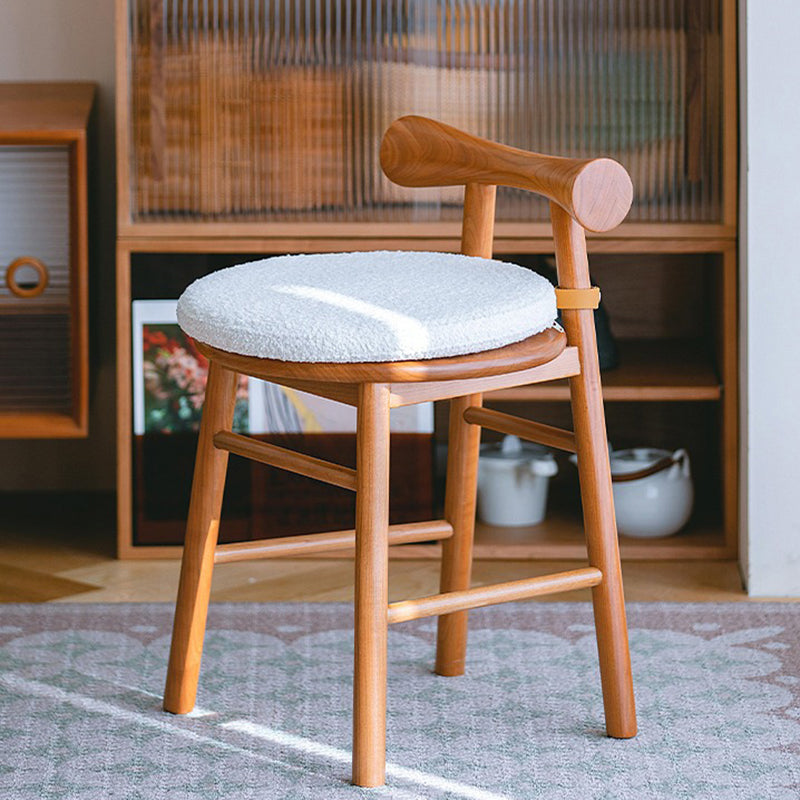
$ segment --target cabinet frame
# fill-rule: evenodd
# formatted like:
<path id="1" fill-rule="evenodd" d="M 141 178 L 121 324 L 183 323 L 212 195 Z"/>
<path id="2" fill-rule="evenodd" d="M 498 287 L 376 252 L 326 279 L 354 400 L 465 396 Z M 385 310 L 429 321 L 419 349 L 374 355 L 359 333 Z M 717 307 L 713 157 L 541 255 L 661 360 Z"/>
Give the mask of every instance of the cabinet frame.
<path id="1" fill-rule="evenodd" d="M 135 253 L 294 253 L 351 250 L 396 249 L 458 251 L 461 226 L 456 222 L 416 223 L 395 222 L 343 223 L 319 222 L 245 222 L 225 223 L 133 222 L 130 207 L 130 162 L 127 0 L 116 0 L 116 72 L 117 168 L 117 344 L 118 554 L 120 558 L 177 558 L 183 549 L 176 546 L 134 546 L 132 523 L 131 290 L 131 256 Z M 719 399 L 695 398 L 703 402 L 718 402 L 721 431 L 720 462 L 722 492 L 721 531 L 685 542 L 678 537 L 650 542 L 622 540 L 621 555 L 627 559 L 736 559 L 738 551 L 738 493 L 739 489 L 738 444 L 738 282 L 737 249 L 738 225 L 738 104 L 737 3 L 733 0 L 721 0 L 722 24 L 722 86 L 721 99 L 722 195 L 721 218 L 718 223 L 624 223 L 611 233 L 589 236 L 588 253 L 626 253 L 719 254 L 722 267 L 719 297 L 719 340 L 717 344 L 717 367 L 720 376 Z M 550 224 L 500 221 L 496 223 L 494 248 L 497 255 L 516 253 L 545 254 L 553 252 Z M 585 557 L 585 546 L 561 542 L 523 545 L 494 544 L 478 539 L 475 549 L 476 558 L 571 559 Z M 392 557 L 409 558 L 438 557 L 439 545 L 405 545 L 391 550 Z"/>
<path id="2" fill-rule="evenodd" d="M 75 438 L 88 436 L 89 357 L 88 352 L 88 198 L 87 175 L 87 130 L 96 87 L 92 83 L 0 84 L 0 146 L 26 146 L 35 147 L 60 146 L 68 148 L 69 162 L 70 313 L 72 386 L 72 413 L 0 413 L 0 438 Z"/>

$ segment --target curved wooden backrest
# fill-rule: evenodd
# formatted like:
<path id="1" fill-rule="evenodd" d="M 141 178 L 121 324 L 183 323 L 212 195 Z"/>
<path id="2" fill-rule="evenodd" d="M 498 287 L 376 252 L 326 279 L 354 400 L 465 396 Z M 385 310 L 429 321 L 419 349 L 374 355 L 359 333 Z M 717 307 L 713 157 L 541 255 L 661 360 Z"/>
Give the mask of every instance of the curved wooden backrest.
<path id="1" fill-rule="evenodd" d="M 564 209 L 585 229 L 598 233 L 616 228 L 628 213 L 632 200 L 632 183 L 626 170 L 617 162 L 607 158 L 573 159 L 537 154 L 479 138 L 442 123 L 421 116 L 405 116 L 393 122 L 384 135 L 380 153 L 382 167 L 388 178 L 401 185 L 415 187 L 471 184 L 501 185 L 530 190 L 546 197 Z"/>

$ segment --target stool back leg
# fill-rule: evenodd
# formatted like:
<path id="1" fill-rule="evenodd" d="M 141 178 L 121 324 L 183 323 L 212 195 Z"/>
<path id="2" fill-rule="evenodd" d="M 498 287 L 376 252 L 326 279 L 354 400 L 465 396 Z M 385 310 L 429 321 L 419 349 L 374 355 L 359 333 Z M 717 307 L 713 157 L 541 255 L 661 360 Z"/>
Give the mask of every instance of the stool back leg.
<path id="1" fill-rule="evenodd" d="M 595 375 L 585 373 L 570 379 L 571 398 L 578 457 L 579 475 L 589 562 L 603 573 L 603 581 L 592 589 L 594 612 L 607 731 L 610 736 L 617 738 L 630 738 L 636 734 L 636 720 L 623 590 L 602 399 L 600 392 L 599 370 L 595 370 Z M 590 311 L 589 322 L 592 327 L 583 332 L 587 340 L 595 335 Z M 587 366 L 581 358 L 582 371 Z"/>
<path id="2" fill-rule="evenodd" d="M 363 384 L 359 387 L 357 433 L 356 538 L 355 557 L 355 634 L 352 779 L 357 786 L 369 787 L 382 786 L 385 782 L 387 640 L 388 615 L 389 448 L 390 392 L 386 384 Z"/>
<path id="3" fill-rule="evenodd" d="M 445 519 L 453 526 L 453 536 L 443 541 L 440 587 L 441 594 L 470 588 L 475 518 L 478 462 L 481 427 L 465 422 L 463 414 L 468 407 L 482 405 L 482 394 L 477 394 L 451 399 L 450 407 L 445 505 Z M 437 632 L 436 673 L 443 676 L 455 676 L 464 674 L 467 639 L 468 611 L 462 611 L 439 616 Z"/>
<path id="4" fill-rule="evenodd" d="M 617 738 L 635 737 L 637 728 L 619 552 L 593 311 L 589 309 L 573 310 L 564 309 L 561 315 L 569 344 L 578 346 L 581 374 L 569 379 L 586 539 L 590 564 L 601 570 L 604 579 L 592 591 L 606 723 L 608 735 Z M 560 207 L 552 205 L 551 209 L 560 286 L 567 288 L 590 288 L 584 230 Z"/>
<path id="5" fill-rule="evenodd" d="M 212 576 L 228 457 L 228 452 L 214 448 L 213 439 L 215 432 L 231 429 L 239 375 L 212 362 L 210 364 L 198 445 L 173 629 L 164 699 L 164 709 L 172 713 L 183 714 L 190 712 L 195 702 Z"/>
<path id="6" fill-rule="evenodd" d="M 440 588 L 441 593 L 469 588 L 471 576 L 478 455 L 480 439 L 480 427 L 464 422 L 463 412 L 470 405 L 482 406 L 482 394 L 451 399 L 448 439 L 448 458 L 446 482 L 445 517 L 453 527 L 453 537 L 443 542 Z M 461 252 L 465 255 L 486 258 L 492 258 L 495 209 L 497 186 L 491 184 L 466 183 L 462 219 Z M 462 611 L 438 617 L 435 673 L 445 676 L 457 676 L 464 673 L 467 637 L 468 611 Z"/>

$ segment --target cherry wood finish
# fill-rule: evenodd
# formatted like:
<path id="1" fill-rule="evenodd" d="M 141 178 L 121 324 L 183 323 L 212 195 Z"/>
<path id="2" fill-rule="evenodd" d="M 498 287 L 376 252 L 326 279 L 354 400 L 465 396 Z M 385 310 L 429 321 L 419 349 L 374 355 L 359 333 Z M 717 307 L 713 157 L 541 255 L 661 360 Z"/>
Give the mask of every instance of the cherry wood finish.
<path id="1" fill-rule="evenodd" d="M 71 375 L 71 408 L 63 413 L 33 411 L 29 414 L 24 411 L 0 414 L 0 438 L 68 438 L 85 437 L 88 433 L 89 377 L 88 288 L 88 192 L 87 139 L 96 86 L 88 82 L 23 82 L 19 83 L 0 83 L 0 145 L 29 146 L 63 146 L 69 149 L 69 263 L 70 283 L 69 306 L 70 363 L 67 368 Z M 48 278 L 46 266 L 26 252 L 11 265 L 9 285 L 15 294 L 25 297 L 28 310 L 36 312 L 36 298 L 46 290 Z M 14 264 L 26 262 L 39 272 L 39 283 L 34 290 L 14 288 Z"/>
<path id="2" fill-rule="evenodd" d="M 445 508 L 445 517 L 453 528 L 453 535 L 442 547 L 440 591 L 446 593 L 468 590 L 471 579 L 476 503 L 478 458 L 480 445 L 480 428 L 470 428 L 462 417 L 466 407 L 482 405 L 482 393 L 466 394 L 464 387 L 455 394 L 453 386 L 448 386 L 451 392 Z M 470 182 L 465 187 L 461 247 L 461 252 L 467 255 L 488 258 L 492 255 L 496 193 L 496 186 Z M 466 608 L 438 617 L 435 672 L 445 676 L 455 676 L 464 673 L 466 656 L 468 613 Z M 401 120 L 394 124 L 385 135 L 381 153 L 382 161 L 387 154 L 386 146 Z M 408 154 L 395 146 L 392 155 L 401 160 Z"/>
<path id="3" fill-rule="evenodd" d="M 466 590 L 470 587 L 473 556 L 473 543 L 475 523 L 478 462 L 480 443 L 480 428 L 467 423 L 463 416 L 466 408 L 481 406 L 482 395 L 474 394 L 451 399 L 450 406 L 446 495 L 445 500 L 445 518 L 453 526 L 453 536 L 443 543 L 440 582 L 440 592 L 444 594 Z M 464 674 L 466 655 L 468 614 L 466 610 L 454 610 L 454 612 L 439 617 L 437 625 L 437 642 L 435 670 L 439 675 L 454 676 Z"/>
<path id="4" fill-rule="evenodd" d="M 436 672 L 452 677 L 465 671 L 468 608 L 571 589 L 592 587 L 607 731 L 613 737 L 628 738 L 637 731 L 593 314 L 589 307 L 564 309 L 565 336 L 539 336 L 488 353 L 405 364 L 293 364 L 239 356 L 199 344 L 211 362 L 206 409 L 203 416 L 165 696 L 165 709 L 184 713 L 192 708 L 195 697 L 213 561 L 239 560 L 355 546 L 355 634 L 352 774 L 355 785 L 380 787 L 385 779 L 387 625 L 391 622 L 439 614 Z M 480 430 L 482 421 L 494 427 L 514 429 L 577 450 L 590 566 L 580 570 L 470 589 Z M 389 526 L 389 417 L 393 395 L 401 383 L 439 382 L 451 400 L 445 521 L 429 523 L 443 539 L 440 595 L 388 605 L 388 548 L 393 536 Z M 356 481 L 356 530 L 304 537 L 300 540 L 217 546 L 217 527 L 228 451 L 351 488 Z M 326 385 L 357 386 L 357 463 L 354 471 L 254 441 L 230 432 L 236 380 L 237 373 L 297 380 L 325 395 Z M 575 218 L 574 204 L 581 200 L 580 213 L 603 217 L 602 207 L 625 203 L 622 182 L 596 180 L 597 208 L 573 188 L 576 178 L 560 161 L 518 155 L 505 172 L 477 170 L 479 175 L 519 185 L 515 170 L 526 169 L 529 182 L 561 198 L 569 186 L 569 211 L 553 201 L 551 208 L 559 283 L 567 290 L 590 289 L 584 230 Z M 504 373 L 528 379 L 544 368 L 531 363 L 531 351 L 538 357 L 549 347 L 552 362 L 569 353 L 578 361 L 569 372 L 575 434 L 482 409 L 482 391 Z M 457 137 L 453 153 L 440 152 L 444 143 L 451 147 L 454 133 L 414 121 L 412 145 L 402 138 L 392 144 L 392 157 L 404 167 L 403 180 L 413 184 L 416 164 L 426 184 L 449 157 L 458 171 L 468 151 L 470 163 L 494 163 L 497 145 Z M 466 181 L 462 252 L 485 257 L 491 256 L 495 190 L 476 181 Z M 389 141 L 396 126 L 405 133 L 409 120 L 401 120 L 386 134 Z M 426 173 L 424 160 L 432 151 L 433 168 Z M 565 374 L 561 369 L 556 374 L 541 372 L 541 381 Z M 420 530 L 399 532 L 414 535 L 428 531 L 424 523 Z M 352 387 L 342 393 L 350 400 Z"/>
<path id="5" fill-rule="evenodd" d="M 465 187 L 461 240 L 461 252 L 466 255 L 487 258 L 492 258 L 494 233 L 496 197 L 497 186 L 470 182 Z M 389 138 L 388 131 L 384 143 Z"/>
<path id="6" fill-rule="evenodd" d="M 614 738 L 627 738 L 636 735 L 636 718 L 617 534 L 593 311 L 587 309 L 566 309 L 561 313 L 569 343 L 579 347 L 581 374 L 570 379 L 571 403 L 574 422 L 585 529 L 590 563 L 601 571 L 604 580 L 593 588 L 593 600 L 607 730 Z M 553 203 L 551 209 L 559 284 L 567 288 L 590 288 L 590 283 L 584 231 L 561 207 Z"/>
<path id="7" fill-rule="evenodd" d="M 633 187 L 627 172 L 616 162 L 610 159 L 570 159 L 537 154 L 481 139 L 436 121 L 411 115 L 394 122 L 387 131 L 381 145 L 381 164 L 387 176 L 400 185 L 418 187 L 470 184 L 504 185 L 535 192 L 560 205 L 585 229 L 600 232 L 616 228 L 628 214 L 633 196 Z"/>
<path id="8" fill-rule="evenodd" d="M 559 355 L 547 362 L 534 367 L 487 377 L 440 381 L 434 380 L 390 383 L 390 404 L 392 408 L 469 394 L 478 389 L 485 391 L 502 391 L 507 387 L 517 387 L 523 384 L 538 384 L 543 381 L 552 381 L 578 374 L 580 370 L 576 348 L 565 347 Z M 319 395 L 355 407 L 358 403 L 358 383 L 333 383 L 320 380 L 306 380 L 270 375 L 269 380 L 289 387 Z M 461 357 L 451 360 L 458 362 Z"/>
<path id="9" fill-rule="evenodd" d="M 352 551 L 356 541 L 356 530 L 352 529 L 343 531 L 301 535 L 219 545 L 215 553 L 215 563 L 225 563 L 239 561 L 280 557 L 296 557 L 342 550 Z M 393 546 L 402 544 L 446 539 L 453 535 L 453 527 L 445 520 L 388 525 L 388 545 Z"/>
<path id="10" fill-rule="evenodd" d="M 238 375 L 213 362 L 209 366 L 209 372 L 195 468 L 172 637 L 164 699 L 164 709 L 177 714 L 185 714 L 192 710 L 195 702 L 214 560 L 228 457 L 228 452 L 214 447 L 213 436 L 221 430 L 231 430 L 238 379 Z"/>
<path id="11" fill-rule="evenodd" d="M 4 138 L 38 136 L 48 140 L 54 137 L 73 139 L 85 133 L 87 121 L 94 100 L 95 84 L 83 82 L 19 82 L 0 84 L 0 134 Z"/>
<path id="12" fill-rule="evenodd" d="M 464 356 L 400 362 L 369 362 L 359 363 L 291 362 L 249 357 L 223 351 L 201 342 L 197 342 L 197 349 L 210 360 L 223 364 L 228 368 L 270 380 L 295 379 L 313 382 L 337 383 L 449 381 L 504 374 L 534 367 L 551 361 L 566 348 L 566 336 L 553 327 L 523 340 L 503 347 Z"/>
<path id="13" fill-rule="evenodd" d="M 577 448 L 574 433 L 545 424 L 521 419 L 512 415 L 490 409 L 471 407 L 465 409 L 463 416 L 466 422 L 502 433 L 512 435 L 547 446 L 571 452 L 575 452 Z"/>
<path id="14" fill-rule="evenodd" d="M 442 380 L 398 381 L 389 383 L 391 393 L 390 404 L 392 408 L 469 394 L 476 390 L 494 392 L 493 396 L 538 388 L 542 389 L 553 382 L 578 374 L 580 370 L 576 348 L 564 347 L 560 354 L 540 365 L 490 376 Z M 346 383 L 284 377 L 267 372 L 272 364 L 285 365 L 289 362 L 272 362 L 260 359 L 252 369 L 259 369 L 257 376 L 288 387 L 318 395 L 355 407 L 358 403 L 358 383 Z M 212 350 L 199 343 L 198 348 L 223 354 L 218 358 L 224 359 L 225 363 L 245 369 L 244 357 Z M 458 362 L 464 357 L 441 359 L 442 365 L 453 371 L 460 369 Z M 521 351 L 529 343 L 538 348 L 540 342 L 535 336 L 509 347 Z M 318 364 L 302 365 L 313 372 Z M 427 362 L 414 362 L 414 366 L 424 367 Z M 386 374 L 383 365 L 378 365 L 381 374 Z M 322 368 L 345 366 L 353 365 L 326 365 Z M 370 365 L 360 365 L 362 371 Z M 301 371 L 300 365 L 294 365 Z"/>
<path id="15" fill-rule="evenodd" d="M 391 404 L 395 407 L 433 400 L 449 399 L 449 397 L 495 390 L 527 384 L 537 385 L 543 381 L 552 381 L 577 374 L 580 370 L 576 348 L 568 347 L 551 361 L 529 369 L 492 376 L 470 379 L 433 382 L 390 383 L 392 393 Z"/>
<path id="16" fill-rule="evenodd" d="M 441 621 L 462 614 L 467 614 L 465 610 L 555 593 L 576 590 L 599 585 L 603 578 L 602 574 L 595 566 L 570 571 L 462 590 L 454 590 L 427 597 L 391 603 L 388 610 L 388 622 L 392 624 L 437 615 Z M 460 672 L 442 672 L 437 666 L 437 673 L 441 675 L 464 674 L 463 664 Z"/>
<path id="17" fill-rule="evenodd" d="M 329 462 L 265 442 L 256 441 L 246 436 L 226 431 L 222 431 L 214 435 L 214 447 L 263 463 L 277 467 L 354 491 L 356 490 L 356 473 L 353 469 Z"/>
<path id="18" fill-rule="evenodd" d="M 383 785 L 385 777 L 388 568 L 389 448 L 389 427 L 390 421 L 389 388 L 384 384 L 371 383 L 360 386 L 357 428 L 357 469 L 358 479 L 356 513 L 355 594 L 355 636 L 352 775 L 355 785 L 370 787 Z"/>

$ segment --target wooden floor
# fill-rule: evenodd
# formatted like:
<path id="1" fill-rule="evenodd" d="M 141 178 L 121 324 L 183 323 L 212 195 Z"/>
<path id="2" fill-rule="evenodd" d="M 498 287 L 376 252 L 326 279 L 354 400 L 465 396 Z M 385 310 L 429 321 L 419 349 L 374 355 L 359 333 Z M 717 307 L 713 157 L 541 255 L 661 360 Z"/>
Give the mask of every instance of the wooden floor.
<path id="1" fill-rule="evenodd" d="M 0 526 L 0 602 L 174 602 L 179 568 L 178 561 L 117 561 L 114 557 L 114 508 L 108 496 L 52 499 L 33 496 L 22 501 L 17 497 L 3 499 Z M 211 601 L 228 602 L 308 601 L 313 602 L 352 600 L 352 562 L 341 559 L 248 562 L 220 565 L 215 572 Z M 636 562 L 623 563 L 627 601 L 697 602 L 746 601 L 736 564 L 728 561 L 690 562 Z M 438 562 L 399 560 L 390 562 L 390 600 L 399 600 L 438 592 Z M 472 582 L 476 585 L 520 578 L 576 567 L 579 562 L 477 561 Z M 587 590 L 542 599 L 538 601 L 589 600 L 591 590 Z"/>

